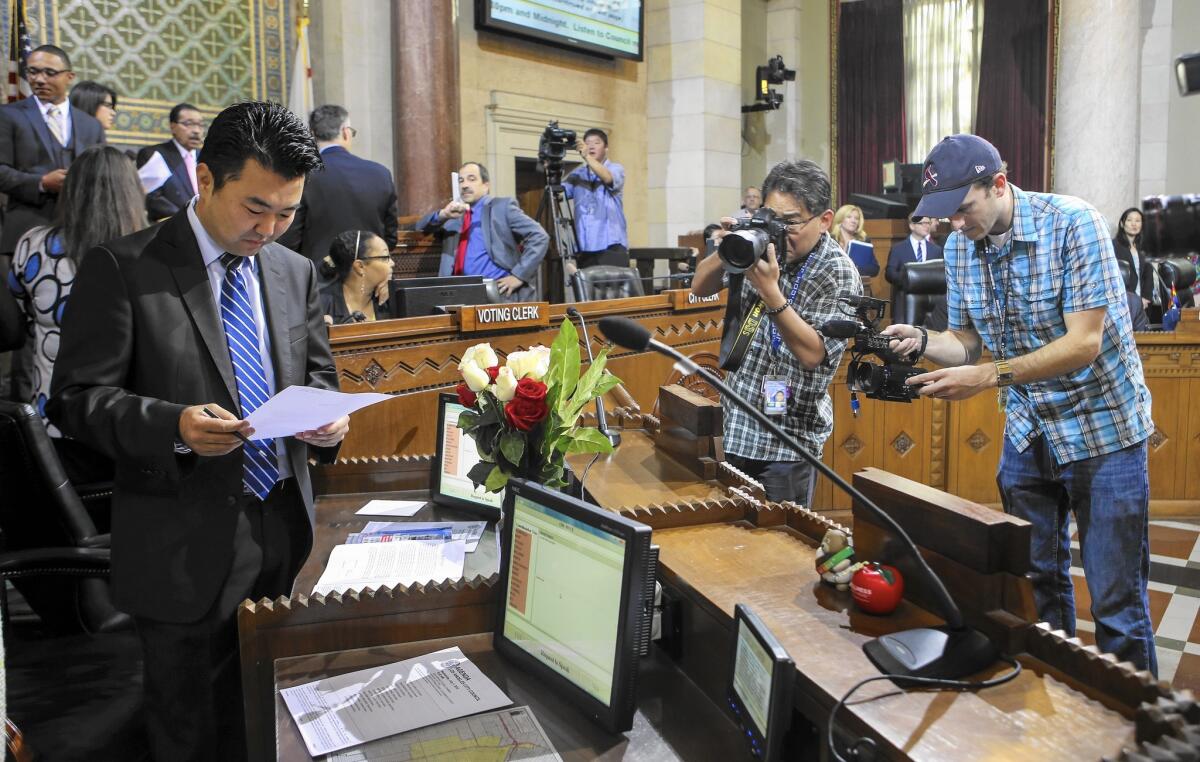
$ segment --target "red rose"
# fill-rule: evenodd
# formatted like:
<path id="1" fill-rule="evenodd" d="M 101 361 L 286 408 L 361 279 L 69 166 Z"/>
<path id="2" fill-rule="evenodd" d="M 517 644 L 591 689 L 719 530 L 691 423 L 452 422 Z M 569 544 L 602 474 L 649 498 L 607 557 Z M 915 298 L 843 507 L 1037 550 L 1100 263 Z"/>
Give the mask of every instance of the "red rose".
<path id="1" fill-rule="evenodd" d="M 526 432 L 531 430 L 548 415 L 548 409 L 545 399 L 547 390 L 546 385 L 542 382 L 526 377 L 518 382 L 513 399 L 505 405 L 504 411 L 507 420 L 515 429 Z"/>
<path id="2" fill-rule="evenodd" d="M 495 383 L 499 373 L 500 367 L 499 365 L 495 365 L 490 367 L 486 369 L 489 379 L 491 383 Z"/>
<path id="3" fill-rule="evenodd" d="M 476 404 L 477 396 L 475 392 L 471 391 L 465 382 L 461 382 L 457 385 L 456 390 L 460 404 L 467 407 L 472 407 Z"/>

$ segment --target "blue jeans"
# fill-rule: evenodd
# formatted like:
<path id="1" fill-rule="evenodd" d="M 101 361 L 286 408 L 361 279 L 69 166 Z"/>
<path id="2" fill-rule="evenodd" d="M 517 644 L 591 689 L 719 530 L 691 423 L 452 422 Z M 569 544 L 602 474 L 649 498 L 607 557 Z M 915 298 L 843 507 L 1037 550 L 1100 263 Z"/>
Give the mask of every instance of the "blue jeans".
<path id="1" fill-rule="evenodd" d="M 1031 522 L 1031 574 L 1039 616 L 1053 627 L 1075 636 L 1075 603 L 1069 570 L 1071 561 L 1068 515 L 1073 512 L 1077 523 L 1086 582 L 1092 599 L 1091 612 L 1100 649 L 1157 675 L 1157 662 L 1147 592 L 1149 565 L 1148 530 L 1149 494 L 1146 441 L 1112 453 L 1062 465 L 1056 463 L 1043 437 L 1039 437 L 1021 454 L 1006 437 L 997 480 L 1006 512 Z"/>

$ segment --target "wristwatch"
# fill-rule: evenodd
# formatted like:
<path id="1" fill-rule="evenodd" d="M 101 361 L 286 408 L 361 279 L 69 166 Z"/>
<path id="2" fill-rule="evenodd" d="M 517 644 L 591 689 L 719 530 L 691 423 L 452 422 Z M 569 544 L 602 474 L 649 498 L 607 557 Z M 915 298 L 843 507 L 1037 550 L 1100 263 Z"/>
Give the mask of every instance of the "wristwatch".
<path id="1" fill-rule="evenodd" d="M 994 363 L 996 369 L 997 379 L 997 387 L 1002 388 L 1011 385 L 1014 381 L 1013 371 L 1010 364 L 1007 360 L 996 360 Z"/>

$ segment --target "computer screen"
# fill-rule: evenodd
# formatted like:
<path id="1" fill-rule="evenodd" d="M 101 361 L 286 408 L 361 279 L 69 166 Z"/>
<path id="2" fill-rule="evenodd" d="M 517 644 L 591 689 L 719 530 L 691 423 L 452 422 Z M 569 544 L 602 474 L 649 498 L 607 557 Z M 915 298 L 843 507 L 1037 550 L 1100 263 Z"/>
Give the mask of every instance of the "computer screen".
<path id="1" fill-rule="evenodd" d="M 431 482 L 433 502 L 481 512 L 492 518 L 499 518 L 504 498 L 504 492 L 492 493 L 481 487 L 476 487 L 468 476 L 470 469 L 478 463 L 480 459 L 473 439 L 458 428 L 457 422 L 460 415 L 466 408 L 458 402 L 457 395 L 444 393 L 439 396 L 438 434 L 433 477 Z"/>
<path id="2" fill-rule="evenodd" d="M 476 0 L 476 28 L 496 31 L 577 50 L 590 52 L 606 56 L 643 60 L 643 0 Z"/>
<path id="3" fill-rule="evenodd" d="M 464 305 L 487 304 L 490 300 L 487 287 L 480 276 L 452 276 L 435 278 L 394 280 L 389 283 L 393 315 L 398 318 L 423 316 L 437 314 L 439 307 L 451 305 Z"/>
<path id="4" fill-rule="evenodd" d="M 745 605 L 737 604 L 735 608 L 735 637 L 733 662 L 728 691 L 730 707 L 746 733 L 753 756 L 767 760 L 779 759 L 783 738 L 787 734 L 791 710 L 791 688 L 794 681 L 794 663 L 758 617 Z"/>
<path id="5" fill-rule="evenodd" d="M 612 733 L 631 729 L 636 697 L 636 676 L 641 645 L 649 635 L 653 599 L 655 550 L 650 546 L 651 532 L 649 527 L 523 480 L 510 481 L 505 506 L 502 576 L 505 596 L 494 640 L 498 651 L 540 677 Z"/>

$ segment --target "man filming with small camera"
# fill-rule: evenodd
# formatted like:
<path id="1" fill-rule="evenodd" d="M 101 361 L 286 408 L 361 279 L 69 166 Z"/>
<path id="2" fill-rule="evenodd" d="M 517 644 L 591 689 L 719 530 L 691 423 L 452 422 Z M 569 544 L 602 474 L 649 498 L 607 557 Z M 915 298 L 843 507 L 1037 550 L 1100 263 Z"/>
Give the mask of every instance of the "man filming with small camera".
<path id="1" fill-rule="evenodd" d="M 699 262 L 691 291 L 698 297 L 711 296 L 729 284 L 731 309 L 727 312 L 722 367 L 729 371 L 726 380 L 735 392 L 776 419 L 781 427 L 801 442 L 808 453 L 819 459 L 833 424 L 833 406 L 827 391 L 846 345 L 845 339 L 823 337 L 812 327 L 845 316 L 838 296 L 861 294 L 861 280 L 853 263 L 828 233 L 832 219 L 830 179 L 815 162 L 782 162 L 772 169 L 763 183 L 764 206 L 748 219 L 723 218 L 717 253 Z M 724 405 L 724 449 L 729 462 L 763 484 L 770 501 L 791 500 L 809 507 L 815 482 L 815 471 L 800 455 L 783 444 L 738 407 Z"/>
<path id="2" fill-rule="evenodd" d="M 628 241 L 622 196 L 625 180 L 624 166 L 608 158 L 608 137 L 603 130 L 593 128 L 586 131 L 582 139 L 577 140 L 575 146 L 585 163 L 571 172 L 563 181 L 564 194 L 573 200 L 578 246 L 576 261 L 578 268 L 584 268 L 599 265 L 629 267 Z"/>

